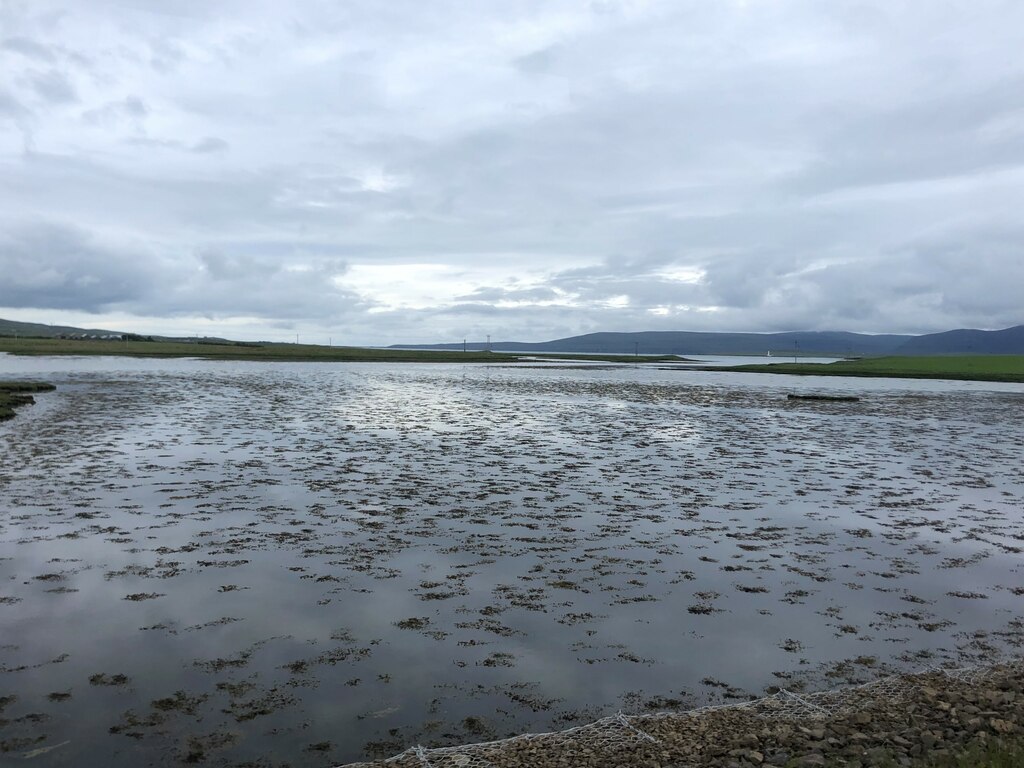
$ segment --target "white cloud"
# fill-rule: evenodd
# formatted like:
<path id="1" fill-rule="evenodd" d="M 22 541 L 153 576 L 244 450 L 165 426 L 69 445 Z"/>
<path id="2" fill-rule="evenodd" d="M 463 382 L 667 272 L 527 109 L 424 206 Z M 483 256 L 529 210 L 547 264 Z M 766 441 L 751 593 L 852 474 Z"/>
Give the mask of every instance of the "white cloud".
<path id="1" fill-rule="evenodd" d="M 844 328 L 869 331 L 929 331 L 969 325 L 994 328 L 1024 321 L 1014 291 L 1024 239 L 1017 213 L 1024 204 L 1024 64 L 1017 55 L 1024 5 L 958 2 L 909 6 L 873 1 L 852 6 L 796 0 L 735 3 L 667 2 L 368 3 L 178 2 L 103 0 L 82 4 L 41 1 L 0 7 L 0 209 L 2 217 L 0 316 L 91 313 L 95 325 L 192 327 L 221 324 L 250 339 L 300 328 L 357 343 L 414 342 L 468 335 L 540 339 L 593 330 Z"/>

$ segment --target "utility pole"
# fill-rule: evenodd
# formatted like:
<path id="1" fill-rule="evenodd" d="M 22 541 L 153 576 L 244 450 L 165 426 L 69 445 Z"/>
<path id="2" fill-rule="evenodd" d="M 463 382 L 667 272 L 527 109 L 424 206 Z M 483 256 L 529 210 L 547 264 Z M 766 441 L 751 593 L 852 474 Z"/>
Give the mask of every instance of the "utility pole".
<path id="1" fill-rule="evenodd" d="M 491 351 L 490 338 L 490 334 L 488 334 L 487 337 L 487 351 L 489 352 Z"/>
<path id="2" fill-rule="evenodd" d="M 635 357 L 638 357 L 638 341 L 635 341 Z"/>
<path id="3" fill-rule="evenodd" d="M 463 352 L 466 353 L 467 351 L 467 341 L 464 337 L 463 346 Z"/>
<path id="4" fill-rule="evenodd" d="M 799 343 L 798 341 L 794 341 L 794 363 L 797 363 L 797 359 L 799 350 Z"/>

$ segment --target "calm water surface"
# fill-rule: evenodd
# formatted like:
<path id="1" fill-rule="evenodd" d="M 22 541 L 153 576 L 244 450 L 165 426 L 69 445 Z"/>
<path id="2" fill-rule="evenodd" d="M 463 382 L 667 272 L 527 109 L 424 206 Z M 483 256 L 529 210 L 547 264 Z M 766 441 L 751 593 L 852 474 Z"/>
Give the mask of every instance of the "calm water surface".
<path id="1" fill-rule="evenodd" d="M 140 766 L 202 761 L 211 765 L 327 765 L 397 752 L 414 743 L 446 744 L 563 727 L 616 711 L 672 708 L 745 698 L 778 686 L 796 689 L 870 679 L 889 670 L 992 659 L 1021 651 L 1024 590 L 1024 386 L 980 383 L 811 378 L 637 369 L 360 364 L 297 364 L 0 357 L 0 378 L 44 378 L 60 385 L 0 428 L 0 762 L 30 756 L 34 765 Z M 787 392 L 859 393 L 858 403 L 787 401 Z"/>

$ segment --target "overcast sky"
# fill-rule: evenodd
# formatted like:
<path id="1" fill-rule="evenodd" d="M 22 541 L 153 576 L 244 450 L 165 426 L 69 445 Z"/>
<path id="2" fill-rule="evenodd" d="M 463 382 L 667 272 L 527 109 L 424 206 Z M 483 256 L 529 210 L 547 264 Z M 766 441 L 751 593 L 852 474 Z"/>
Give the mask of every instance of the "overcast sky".
<path id="1" fill-rule="evenodd" d="M 1024 322 L 1024 3 L 1014 0 L 838 2 L 773 0 L 534 2 L 99 0 L 0 2 L 0 318 L 150 332 L 364 344 L 484 339 L 542 340 L 600 330 L 841 330 L 919 333 L 959 327 L 1000 328 Z"/>

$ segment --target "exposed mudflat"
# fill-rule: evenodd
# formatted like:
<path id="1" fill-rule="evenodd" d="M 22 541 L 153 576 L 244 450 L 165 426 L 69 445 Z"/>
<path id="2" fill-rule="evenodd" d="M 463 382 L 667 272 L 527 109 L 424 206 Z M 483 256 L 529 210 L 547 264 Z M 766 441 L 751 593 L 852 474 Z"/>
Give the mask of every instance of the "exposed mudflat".
<path id="1" fill-rule="evenodd" d="M 187 361 L 5 361 L 3 378 L 44 378 L 60 385 L 0 429 L 0 759 L 30 757 L 35 765 L 326 765 L 397 753 L 412 744 L 449 744 L 569 727 L 621 710 L 639 713 L 749 698 L 781 687 L 810 690 L 934 664 L 993 661 L 1024 646 L 1024 386 L 931 382 L 880 382 L 621 369 L 526 369 L 431 365 L 264 364 Z M 857 402 L 787 400 L 792 392 L 860 396 Z"/>

